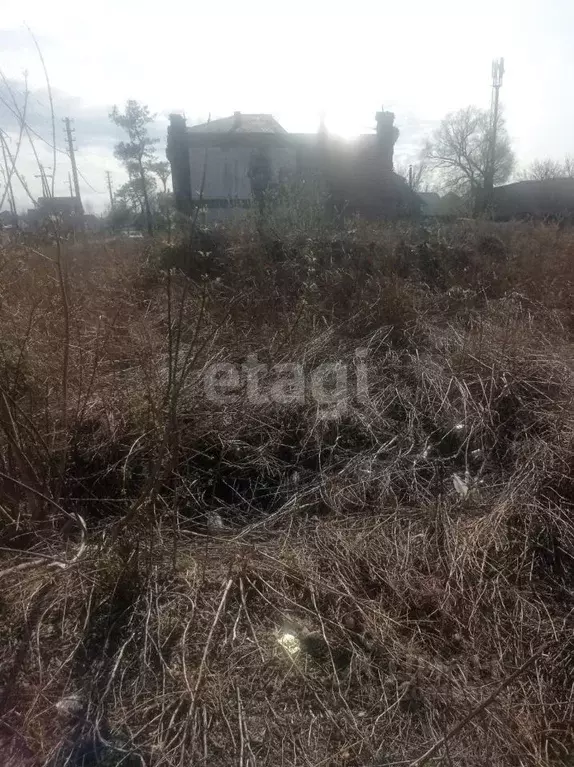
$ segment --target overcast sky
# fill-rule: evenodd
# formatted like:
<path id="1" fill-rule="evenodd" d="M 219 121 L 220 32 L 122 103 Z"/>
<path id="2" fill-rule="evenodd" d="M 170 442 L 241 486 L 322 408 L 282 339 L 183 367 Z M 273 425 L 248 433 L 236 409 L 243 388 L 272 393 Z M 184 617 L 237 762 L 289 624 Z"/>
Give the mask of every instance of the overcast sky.
<path id="1" fill-rule="evenodd" d="M 31 122 L 41 136 L 51 141 L 49 108 L 41 64 L 25 24 L 32 28 L 42 49 L 54 91 L 57 116 L 57 146 L 63 148 L 62 116 L 74 117 L 83 197 L 99 212 L 107 202 L 104 170 L 111 170 L 117 186 L 123 178 L 112 153 L 118 134 L 107 118 L 110 107 L 131 97 L 144 102 L 159 115 L 156 130 L 162 141 L 159 152 L 164 156 L 167 115 L 172 111 L 184 111 L 190 123 L 235 112 L 272 112 L 287 130 L 315 131 L 321 111 L 326 111 L 328 127 L 347 136 L 374 128 L 374 113 L 383 105 L 395 112 L 401 133 L 395 153 L 399 161 L 414 158 L 424 138 L 447 112 L 472 104 L 489 107 L 491 58 L 505 56 L 506 72 L 502 94 L 509 131 L 521 163 L 548 156 L 558 159 L 574 151 L 574 100 L 571 93 L 574 68 L 574 0 L 435 0 L 356 0 L 342 3 L 337 0 L 219 0 L 215 3 L 180 0 L 102 0 L 88 5 L 71 0 L 0 0 L 0 69 L 20 91 L 25 70 L 29 72 Z M 57 153 L 56 192 L 66 193 L 69 165 L 66 154 Z M 40 189 L 28 148 L 22 158 L 22 168 L 34 193 Z M 9 112 L 0 103 L 0 127 L 11 131 Z M 45 144 L 44 162 L 51 166 L 51 152 Z M 26 195 L 18 188 L 18 202 L 26 207 Z"/>

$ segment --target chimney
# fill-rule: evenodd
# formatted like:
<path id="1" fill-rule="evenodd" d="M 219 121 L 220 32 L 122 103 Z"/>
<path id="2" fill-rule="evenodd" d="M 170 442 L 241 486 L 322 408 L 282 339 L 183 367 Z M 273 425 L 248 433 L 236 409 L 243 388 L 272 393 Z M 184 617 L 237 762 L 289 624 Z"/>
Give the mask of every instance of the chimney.
<path id="1" fill-rule="evenodd" d="M 182 144 L 184 144 L 187 131 L 186 120 L 184 115 L 174 113 L 169 115 L 170 123 L 169 121 L 167 140 L 167 148 L 166 153 L 169 161 L 173 162 L 177 156 Z"/>
<path id="2" fill-rule="evenodd" d="M 176 207 L 180 212 L 189 214 L 192 204 L 190 151 L 185 116 L 177 114 L 171 114 L 167 140 L 167 149 L 166 154 L 171 166 L 173 190 Z"/>
<path id="3" fill-rule="evenodd" d="M 239 111 L 235 111 L 233 117 L 234 118 L 233 123 L 233 130 L 237 130 L 240 128 L 241 122 L 241 112 Z"/>
<path id="4" fill-rule="evenodd" d="M 394 147 L 399 135 L 399 131 L 394 125 L 394 121 L 395 117 L 394 113 L 386 111 L 382 108 L 376 115 L 377 128 L 376 129 L 379 147 L 385 170 L 393 171 L 393 161 Z"/>

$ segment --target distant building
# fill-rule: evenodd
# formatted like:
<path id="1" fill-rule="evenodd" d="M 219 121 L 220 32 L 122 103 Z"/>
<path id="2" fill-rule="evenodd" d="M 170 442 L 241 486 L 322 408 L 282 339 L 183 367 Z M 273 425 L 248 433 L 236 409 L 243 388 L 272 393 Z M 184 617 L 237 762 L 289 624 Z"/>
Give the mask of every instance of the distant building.
<path id="1" fill-rule="evenodd" d="M 102 218 L 95 215 L 87 213 L 83 217 L 83 221 L 84 229 L 89 232 L 96 233 L 103 231 L 105 228 L 105 223 Z"/>
<path id="2" fill-rule="evenodd" d="M 177 209 L 187 213 L 198 203 L 207 209 L 212 220 L 226 220 L 233 210 L 249 208 L 255 204 L 266 191 L 290 181 L 320 180 L 334 209 L 361 213 L 369 217 L 395 217 L 418 212 L 421 203 L 403 179 L 393 172 L 393 151 L 399 133 L 392 112 L 377 112 L 377 132 L 348 141 L 329 135 L 324 128 L 313 134 L 288 133 L 270 114 L 242 114 L 238 111 L 231 116 L 188 128 L 182 115 L 170 115 L 167 156 L 171 164 L 174 195 Z"/>
<path id="3" fill-rule="evenodd" d="M 418 195 L 422 203 L 421 210 L 422 216 L 431 217 L 441 215 L 441 199 L 439 194 L 434 192 L 419 192 Z"/>
<path id="4" fill-rule="evenodd" d="M 453 192 L 449 192 L 441 198 L 441 202 L 444 215 L 453 216 L 465 215 L 467 212 L 467 205 L 462 197 Z"/>
<path id="5" fill-rule="evenodd" d="M 427 217 L 450 218 L 463 214 L 464 210 L 464 202 L 459 196 L 451 192 L 441 197 L 438 193 L 432 192 L 422 192 L 417 194 L 422 203 L 421 210 L 422 215 Z"/>
<path id="6" fill-rule="evenodd" d="M 570 218 L 574 216 L 574 178 L 559 178 L 536 181 L 523 181 L 502 186 L 494 189 L 494 217 L 503 220 L 526 218 L 542 219 L 549 218 Z"/>
<path id="7" fill-rule="evenodd" d="M 0 228 L 14 226 L 15 222 L 18 218 L 10 211 L 0 211 Z"/>
<path id="8" fill-rule="evenodd" d="M 6 210 L 0 212 L 0 244 L 4 245 L 13 237 L 19 233 L 26 230 L 27 226 L 25 220 L 16 214 Z"/>
<path id="9" fill-rule="evenodd" d="M 75 197 L 39 197 L 35 208 L 28 210 L 27 216 L 27 220 L 30 226 L 34 228 L 41 228 L 51 217 L 56 216 L 61 222 L 66 229 L 81 229 L 83 226 L 83 210 L 80 201 Z"/>

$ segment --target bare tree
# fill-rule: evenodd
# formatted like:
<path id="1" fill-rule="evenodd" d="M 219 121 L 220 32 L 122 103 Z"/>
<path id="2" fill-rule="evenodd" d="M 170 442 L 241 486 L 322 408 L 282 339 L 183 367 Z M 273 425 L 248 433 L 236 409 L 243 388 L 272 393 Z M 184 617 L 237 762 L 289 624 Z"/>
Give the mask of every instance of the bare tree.
<path id="1" fill-rule="evenodd" d="M 470 106 L 445 117 L 425 148 L 424 155 L 427 163 L 436 170 L 445 191 L 452 191 L 462 195 L 470 195 L 475 206 L 481 201 L 489 168 L 489 152 L 491 144 L 492 130 L 490 114 L 485 110 Z M 494 167 L 494 184 L 501 184 L 508 180 L 514 168 L 515 159 L 502 115 L 500 114 L 497 129 L 497 140 Z"/>
<path id="2" fill-rule="evenodd" d="M 574 178 L 574 158 L 568 156 L 561 162 L 548 158 L 542 160 L 538 159 L 534 161 L 518 175 L 519 180 L 534 180 L 538 181 L 562 178 Z"/>
<path id="3" fill-rule="evenodd" d="M 433 185 L 430 176 L 430 170 L 427 163 L 421 160 L 410 163 L 404 163 L 396 165 L 395 172 L 406 181 L 414 192 L 424 192 L 433 191 Z"/>

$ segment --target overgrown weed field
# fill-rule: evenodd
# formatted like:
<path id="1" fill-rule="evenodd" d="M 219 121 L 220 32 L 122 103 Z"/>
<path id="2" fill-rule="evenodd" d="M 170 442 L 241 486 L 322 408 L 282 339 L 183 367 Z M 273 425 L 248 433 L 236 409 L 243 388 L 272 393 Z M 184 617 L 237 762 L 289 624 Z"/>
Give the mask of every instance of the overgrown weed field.
<path id="1" fill-rule="evenodd" d="M 574 764 L 574 367 L 574 232 L 549 226 L 463 222 L 438 227 L 357 225 L 356 229 L 264 238 L 255 231 L 197 232 L 191 243 L 169 246 L 131 241 L 6 245 L 0 251 L 0 767 L 79 765 L 365 767 L 415 764 L 538 767 Z"/>

